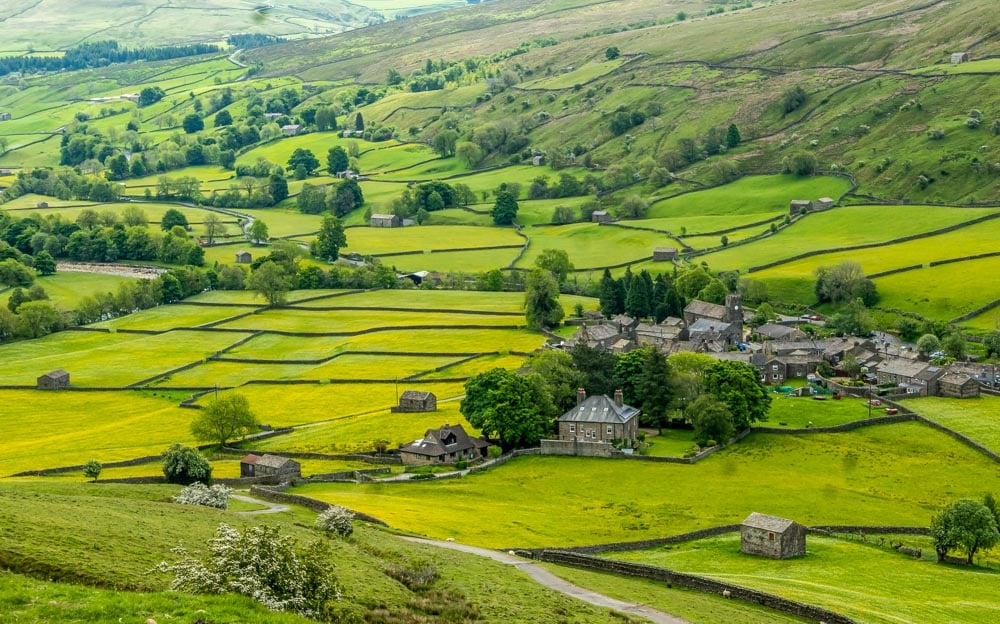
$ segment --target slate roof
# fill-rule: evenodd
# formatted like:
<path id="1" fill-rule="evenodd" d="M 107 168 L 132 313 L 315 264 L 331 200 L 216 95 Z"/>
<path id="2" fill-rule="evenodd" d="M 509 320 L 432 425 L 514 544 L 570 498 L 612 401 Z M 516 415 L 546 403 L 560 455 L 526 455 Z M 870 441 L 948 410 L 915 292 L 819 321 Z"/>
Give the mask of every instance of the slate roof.
<path id="1" fill-rule="evenodd" d="M 588 397 L 578 405 L 568 411 L 559 418 L 559 422 L 579 422 L 617 424 L 623 424 L 628 422 L 639 414 L 641 410 L 628 405 L 618 406 L 612 399 L 605 395 Z"/>
<path id="2" fill-rule="evenodd" d="M 260 456 L 253 454 L 249 454 L 241 460 L 241 464 L 250 464 L 274 468 L 279 468 L 283 467 L 289 463 L 295 461 L 288 458 L 267 454 Z"/>
<path id="3" fill-rule="evenodd" d="M 947 372 L 940 378 L 939 382 L 943 384 L 953 384 L 961 386 L 971 381 L 978 383 L 974 378 L 962 373 L 952 372 Z"/>
<path id="4" fill-rule="evenodd" d="M 452 453 L 462 453 L 474 448 L 479 449 L 489 445 L 483 440 L 470 438 L 461 425 L 450 426 L 446 424 L 440 428 L 427 430 L 424 437 L 404 446 L 400 447 L 400 452 L 434 457 Z"/>
<path id="5" fill-rule="evenodd" d="M 697 316 L 721 320 L 726 317 L 727 310 L 725 306 L 697 300 L 692 300 L 684 309 L 685 314 L 693 314 Z"/>
<path id="6" fill-rule="evenodd" d="M 767 323 L 757 328 L 755 332 L 773 339 L 781 340 L 785 340 L 792 336 L 799 336 L 803 333 L 795 328 L 784 325 L 771 323 Z"/>
<path id="7" fill-rule="evenodd" d="M 53 380 L 64 380 L 69 378 L 69 373 L 63 369 L 58 369 L 40 376 L 40 378 L 45 378 Z"/>
<path id="8" fill-rule="evenodd" d="M 924 362 L 897 358 L 888 360 L 879 366 L 879 372 L 885 374 L 903 377 L 916 378 L 928 368 L 928 364 Z M 935 370 L 938 370 L 935 366 Z"/>
<path id="9" fill-rule="evenodd" d="M 427 399 L 433 393 L 426 391 L 406 390 L 401 394 L 400 399 L 423 401 Z"/>
<path id="10" fill-rule="evenodd" d="M 689 331 L 693 334 L 703 332 L 712 332 L 721 333 L 729 329 L 732 324 L 716 320 L 702 318 L 697 320 L 689 326 Z"/>
<path id="11" fill-rule="evenodd" d="M 794 525 L 794 521 L 764 514 L 753 512 L 743 521 L 742 526 L 760 529 L 777 533 L 781 533 Z"/>

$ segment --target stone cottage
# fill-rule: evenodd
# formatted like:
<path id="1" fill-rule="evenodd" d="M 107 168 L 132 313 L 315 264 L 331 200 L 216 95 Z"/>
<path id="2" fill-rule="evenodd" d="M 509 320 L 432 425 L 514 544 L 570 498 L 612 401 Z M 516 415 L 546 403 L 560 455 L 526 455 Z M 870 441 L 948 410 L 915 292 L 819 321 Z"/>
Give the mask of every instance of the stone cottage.
<path id="1" fill-rule="evenodd" d="M 608 211 L 600 210 L 602 211 L 594 211 L 592 214 L 592 222 L 597 223 L 609 223 L 612 221 L 612 217 Z"/>
<path id="2" fill-rule="evenodd" d="M 405 465 L 420 465 L 439 464 L 475 460 L 485 457 L 488 444 L 484 439 L 470 437 L 461 425 L 450 425 L 446 424 L 440 428 L 427 430 L 424 437 L 399 448 L 400 456 Z"/>
<path id="3" fill-rule="evenodd" d="M 43 390 L 47 390 L 68 388 L 70 383 L 70 374 L 66 371 L 62 369 L 58 369 L 37 377 L 37 389 Z"/>
<path id="4" fill-rule="evenodd" d="M 399 216 L 391 214 L 381 214 L 377 213 L 370 216 L 370 227 L 375 227 L 396 228 L 402 226 L 402 221 Z"/>
<path id="5" fill-rule="evenodd" d="M 753 512 L 744 521 L 740 526 L 741 542 L 741 552 L 776 559 L 784 559 L 806 555 L 806 527 L 790 520 Z"/>
<path id="6" fill-rule="evenodd" d="M 677 258 L 678 254 L 678 251 L 676 247 L 656 247 L 653 252 L 653 261 L 671 261 Z"/>
<path id="7" fill-rule="evenodd" d="M 400 397 L 398 406 L 393 407 L 391 411 L 396 412 L 431 412 L 436 411 L 436 395 L 430 391 L 405 390 Z"/>
<path id="8" fill-rule="evenodd" d="M 260 456 L 253 454 L 249 454 L 240 461 L 240 478 L 272 476 L 276 475 L 286 477 L 290 479 L 301 477 L 301 466 L 299 462 L 288 458 L 267 454 Z"/>

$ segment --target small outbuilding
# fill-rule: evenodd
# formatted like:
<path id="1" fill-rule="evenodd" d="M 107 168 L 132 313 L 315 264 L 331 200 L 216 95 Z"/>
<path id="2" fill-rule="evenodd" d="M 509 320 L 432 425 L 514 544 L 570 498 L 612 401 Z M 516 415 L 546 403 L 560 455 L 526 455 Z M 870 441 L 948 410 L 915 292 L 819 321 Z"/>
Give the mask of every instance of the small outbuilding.
<path id="1" fill-rule="evenodd" d="M 49 204 L 44 201 L 40 201 L 36 203 L 36 208 L 42 209 L 46 209 L 49 208 Z"/>
<path id="2" fill-rule="evenodd" d="M 948 372 L 941 377 L 938 381 L 938 390 L 940 395 L 944 397 L 959 398 L 975 398 L 980 396 L 980 383 L 974 378 L 965 374 L 953 372 Z"/>
<path id="3" fill-rule="evenodd" d="M 239 264 L 250 264 L 252 261 L 252 255 L 249 251 L 241 250 L 235 253 L 235 262 Z"/>
<path id="4" fill-rule="evenodd" d="M 597 223 L 610 223 L 612 220 L 611 216 L 608 211 L 601 210 L 603 211 L 594 211 L 592 214 L 592 222 Z"/>
<path id="5" fill-rule="evenodd" d="M 290 124 L 281 127 L 281 131 L 284 136 L 296 136 L 302 132 L 302 126 L 298 124 Z"/>
<path id="6" fill-rule="evenodd" d="M 249 454 L 240 461 L 240 478 L 272 476 L 276 475 L 290 477 L 301 477 L 301 466 L 299 462 L 288 458 L 267 454 L 260 456 L 253 454 Z"/>
<path id="7" fill-rule="evenodd" d="M 742 553 L 778 559 L 784 559 L 806 555 L 806 527 L 790 520 L 754 512 L 744 520 L 740 528 Z"/>
<path id="8" fill-rule="evenodd" d="M 959 52 L 951 54 L 950 59 L 951 64 L 959 64 L 969 62 L 970 58 L 967 52 Z"/>
<path id="9" fill-rule="evenodd" d="M 807 212 L 813 209 L 813 203 L 809 200 L 791 200 L 790 205 L 790 209 L 789 211 L 791 215 L 796 215 L 805 211 Z"/>
<path id="10" fill-rule="evenodd" d="M 436 411 L 436 395 L 428 391 L 407 390 L 402 393 L 399 399 L 399 405 L 392 408 L 392 412 L 431 412 Z"/>
<path id="11" fill-rule="evenodd" d="M 47 373 L 37 378 L 37 389 L 44 390 L 50 390 L 68 388 L 70 383 L 70 374 L 66 371 L 62 369 L 57 370 Z"/>
<path id="12" fill-rule="evenodd" d="M 676 247 L 656 247 L 653 252 L 653 261 L 671 261 L 677 258 L 678 254 L 678 251 Z"/>
<path id="13" fill-rule="evenodd" d="M 816 200 L 813 204 L 813 210 L 825 210 L 833 208 L 835 203 L 834 199 L 827 197 L 823 197 Z"/>
<path id="14" fill-rule="evenodd" d="M 396 228 L 402 226 L 402 221 L 399 216 L 391 214 L 372 214 L 370 218 L 370 227 Z"/>
<path id="15" fill-rule="evenodd" d="M 7 112 L 0 112 L 0 121 L 7 121 L 11 120 L 11 113 Z"/>
<path id="16" fill-rule="evenodd" d="M 532 166 L 542 166 L 546 163 L 544 155 L 536 155 L 532 157 Z"/>

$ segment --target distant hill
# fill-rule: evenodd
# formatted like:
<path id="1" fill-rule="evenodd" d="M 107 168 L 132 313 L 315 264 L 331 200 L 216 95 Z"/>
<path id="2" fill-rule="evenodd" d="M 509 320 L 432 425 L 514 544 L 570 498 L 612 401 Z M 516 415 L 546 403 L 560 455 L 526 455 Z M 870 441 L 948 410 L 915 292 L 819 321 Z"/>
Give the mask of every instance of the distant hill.
<path id="1" fill-rule="evenodd" d="M 407 15 L 464 5 L 464 0 L 355 0 L 275 0 L 271 1 L 227 0 L 97 0 L 85 2 L 74 0 L 5 0 L 0 7 L 1 56 L 32 51 L 57 51 L 85 42 L 114 40 L 127 47 L 146 47 L 223 41 L 226 35 L 238 33 L 257 33 L 293 38 L 334 34 Z"/>

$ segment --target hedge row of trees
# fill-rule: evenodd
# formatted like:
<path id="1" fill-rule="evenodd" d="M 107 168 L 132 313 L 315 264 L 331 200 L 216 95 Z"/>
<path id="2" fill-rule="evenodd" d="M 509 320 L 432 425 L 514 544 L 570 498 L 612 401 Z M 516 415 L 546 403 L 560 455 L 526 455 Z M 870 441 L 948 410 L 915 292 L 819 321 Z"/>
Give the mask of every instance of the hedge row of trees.
<path id="1" fill-rule="evenodd" d="M 15 72 L 26 73 L 65 71 L 102 67 L 115 63 L 126 63 L 141 60 L 154 61 L 206 54 L 217 53 L 221 50 L 217 46 L 206 44 L 197 44 L 182 46 L 169 46 L 133 49 L 121 47 L 115 40 L 84 43 L 68 48 L 62 56 L 14 56 L 0 57 L 0 76 Z"/>

